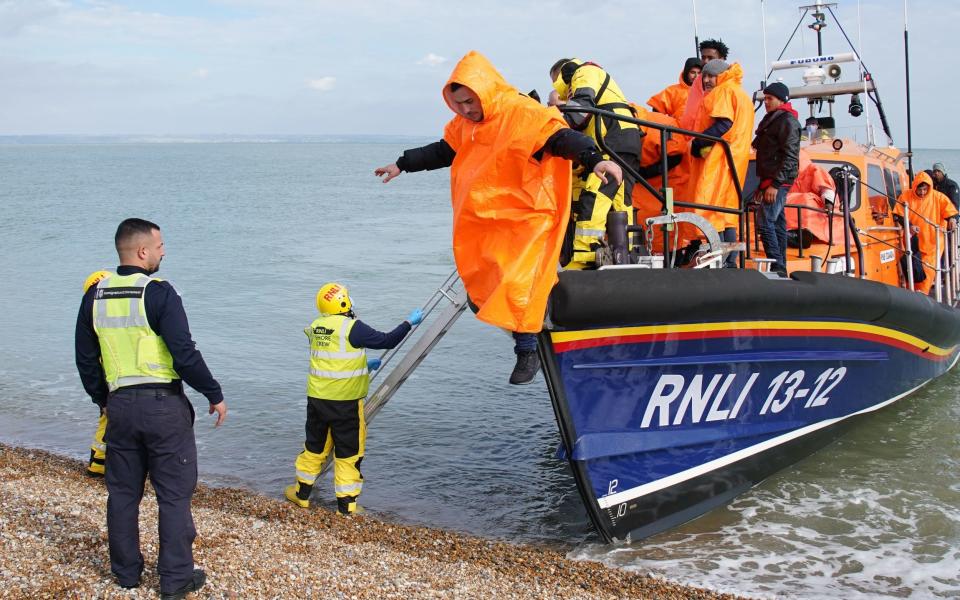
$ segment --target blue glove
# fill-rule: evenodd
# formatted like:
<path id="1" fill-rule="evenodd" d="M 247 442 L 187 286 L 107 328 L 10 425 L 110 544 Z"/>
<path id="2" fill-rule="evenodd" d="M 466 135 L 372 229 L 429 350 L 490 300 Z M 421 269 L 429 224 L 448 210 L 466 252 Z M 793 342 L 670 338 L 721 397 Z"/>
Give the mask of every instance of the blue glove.
<path id="1" fill-rule="evenodd" d="M 423 318 L 423 311 L 419 308 L 412 310 L 407 320 L 410 324 L 415 326 L 422 322 Z"/>
<path id="2" fill-rule="evenodd" d="M 368 357 L 367 360 L 367 367 L 368 371 L 373 371 L 379 369 L 382 363 L 381 358 L 377 357 Z"/>

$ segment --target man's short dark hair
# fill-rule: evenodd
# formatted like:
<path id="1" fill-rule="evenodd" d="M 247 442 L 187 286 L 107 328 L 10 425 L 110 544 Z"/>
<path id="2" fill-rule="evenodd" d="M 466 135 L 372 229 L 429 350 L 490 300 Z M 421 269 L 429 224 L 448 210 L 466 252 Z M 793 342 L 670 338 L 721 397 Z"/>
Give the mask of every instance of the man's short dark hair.
<path id="1" fill-rule="evenodd" d="M 139 235 L 144 234 L 150 235 L 153 230 L 160 230 L 159 226 L 147 220 L 136 218 L 129 218 L 121 222 L 117 229 L 115 236 L 115 247 L 119 253 L 122 247 L 131 241 L 131 239 Z"/>
<path id="2" fill-rule="evenodd" d="M 572 59 L 566 58 L 561 58 L 553 64 L 553 65 L 548 72 L 552 75 L 560 70 L 562 66 Z"/>
<path id="3" fill-rule="evenodd" d="M 706 49 L 712 49 L 717 51 L 721 59 L 726 60 L 728 56 L 729 50 L 728 46 L 721 41 L 723 40 L 708 39 L 700 42 L 699 48 L 701 52 Z"/>
<path id="4" fill-rule="evenodd" d="M 463 87 L 463 85 L 459 83 L 455 82 L 451 82 L 449 86 L 451 92 L 455 92 L 461 88 Z"/>

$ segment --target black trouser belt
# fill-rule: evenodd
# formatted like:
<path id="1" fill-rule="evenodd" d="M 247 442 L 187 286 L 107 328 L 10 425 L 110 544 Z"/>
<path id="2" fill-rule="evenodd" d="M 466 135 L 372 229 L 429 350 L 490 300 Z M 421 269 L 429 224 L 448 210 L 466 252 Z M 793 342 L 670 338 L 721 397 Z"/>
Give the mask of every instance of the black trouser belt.
<path id="1" fill-rule="evenodd" d="M 169 383 L 146 383 L 127 386 L 122 387 L 115 390 L 117 392 L 125 390 L 162 390 L 177 393 L 182 393 L 183 389 L 182 380 L 176 380 Z"/>

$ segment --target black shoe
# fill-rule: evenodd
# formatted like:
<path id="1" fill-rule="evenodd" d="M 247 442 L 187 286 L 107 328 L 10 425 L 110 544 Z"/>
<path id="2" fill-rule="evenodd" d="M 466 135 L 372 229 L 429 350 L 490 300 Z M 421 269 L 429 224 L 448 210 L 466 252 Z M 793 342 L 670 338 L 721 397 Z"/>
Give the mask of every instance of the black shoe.
<path id="1" fill-rule="evenodd" d="M 180 600 L 185 598 L 186 594 L 199 590 L 205 584 L 206 578 L 205 572 L 201 569 L 194 569 L 193 573 L 192 580 L 174 592 L 161 593 L 161 600 Z"/>
<path id="2" fill-rule="evenodd" d="M 126 589 L 135 589 L 140 587 L 140 581 L 131 584 L 127 584 L 121 583 L 118 580 L 118 584 L 121 588 Z"/>
<path id="3" fill-rule="evenodd" d="M 525 351 L 518 352 L 515 366 L 508 382 L 514 385 L 523 385 L 532 383 L 540 367 L 540 361 L 536 351 Z"/>

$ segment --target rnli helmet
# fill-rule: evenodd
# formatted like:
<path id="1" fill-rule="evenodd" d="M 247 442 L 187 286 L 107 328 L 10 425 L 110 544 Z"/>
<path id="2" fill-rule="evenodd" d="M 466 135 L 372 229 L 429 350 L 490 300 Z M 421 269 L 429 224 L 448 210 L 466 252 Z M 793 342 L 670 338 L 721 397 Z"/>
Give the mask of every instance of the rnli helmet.
<path id="1" fill-rule="evenodd" d="M 331 282 L 323 285 L 316 294 L 316 305 L 319 312 L 324 315 L 333 315 L 348 314 L 352 312 L 353 304 L 346 286 L 336 282 Z"/>
<path id="2" fill-rule="evenodd" d="M 103 270 L 99 270 L 92 273 L 88 276 L 84 282 L 83 287 L 84 294 L 93 286 L 97 285 L 101 280 L 107 278 L 112 274 L 110 272 Z"/>

